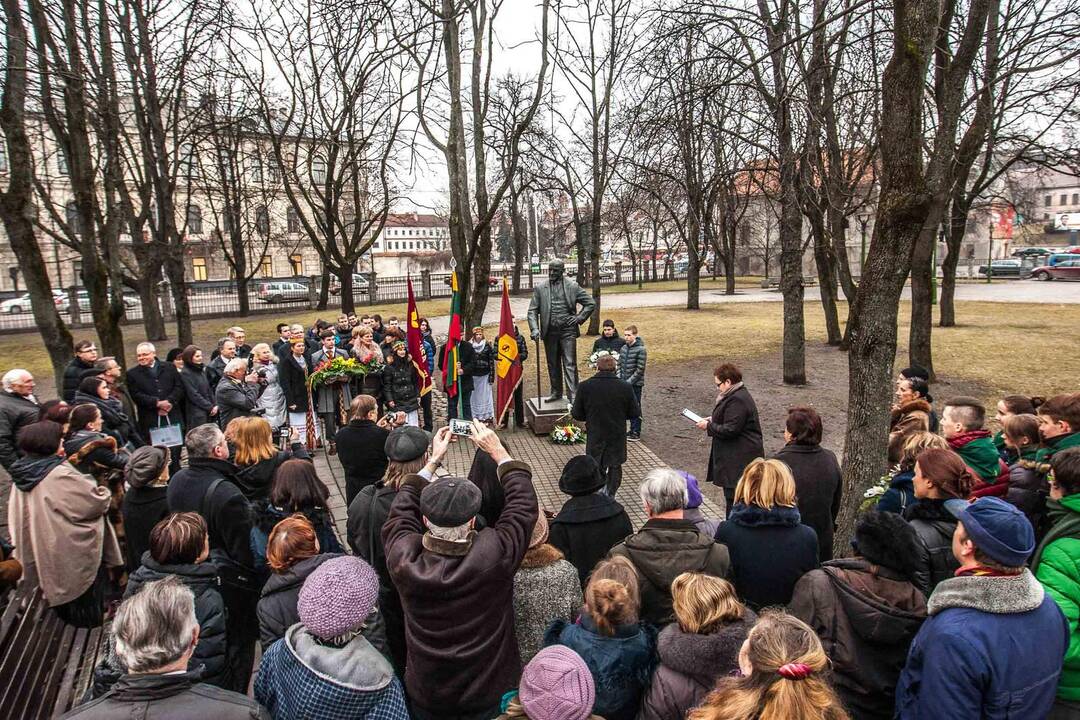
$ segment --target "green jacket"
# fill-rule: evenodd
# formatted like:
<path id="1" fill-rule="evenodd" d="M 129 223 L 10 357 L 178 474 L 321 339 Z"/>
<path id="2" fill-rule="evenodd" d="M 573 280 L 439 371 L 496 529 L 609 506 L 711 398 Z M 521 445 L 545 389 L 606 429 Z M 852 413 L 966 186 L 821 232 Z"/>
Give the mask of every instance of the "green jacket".
<path id="1" fill-rule="evenodd" d="M 1080 702 L 1080 493 L 1064 497 L 1059 501 L 1048 499 L 1047 508 L 1053 523 L 1046 537 L 1037 549 L 1032 561 L 1032 571 L 1056 602 L 1068 621 L 1070 629 L 1070 641 L 1059 682 L 1057 694 L 1059 698 L 1073 702 Z"/>
<path id="2" fill-rule="evenodd" d="M 1040 465 L 1045 464 L 1049 464 L 1050 460 L 1055 453 L 1059 451 L 1067 448 L 1080 446 L 1080 432 L 1075 432 L 1070 434 L 1056 437 L 1048 441 L 1045 441 L 1043 446 L 1038 451 L 1035 457 L 1035 462 Z M 1041 472 L 1048 472 L 1049 468 L 1039 468 Z"/>
<path id="3" fill-rule="evenodd" d="M 990 437 L 982 437 L 971 441 L 956 450 L 964 462 L 986 483 L 994 484 L 1001 471 L 1000 463 L 1001 459 L 997 449 Z"/>

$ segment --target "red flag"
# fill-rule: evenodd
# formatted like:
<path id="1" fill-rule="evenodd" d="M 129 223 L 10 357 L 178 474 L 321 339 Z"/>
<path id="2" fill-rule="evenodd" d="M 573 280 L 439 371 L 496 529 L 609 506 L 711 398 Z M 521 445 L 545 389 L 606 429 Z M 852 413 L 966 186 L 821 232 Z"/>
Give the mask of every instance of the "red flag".
<path id="1" fill-rule="evenodd" d="M 413 359 L 413 363 L 418 372 L 418 386 L 420 397 L 431 391 L 433 384 L 426 360 L 422 360 L 423 354 L 423 345 L 421 333 L 419 326 L 419 318 L 412 286 L 411 279 L 407 279 L 408 299 L 407 326 L 406 341 L 408 352 Z"/>
<path id="2" fill-rule="evenodd" d="M 497 361 L 496 365 L 497 383 L 496 412 L 497 424 L 501 424 L 513 401 L 513 395 L 522 379 L 523 369 L 519 354 L 514 323 L 510 305 L 507 282 L 504 277 L 499 332 L 496 345 L 497 351 Z"/>

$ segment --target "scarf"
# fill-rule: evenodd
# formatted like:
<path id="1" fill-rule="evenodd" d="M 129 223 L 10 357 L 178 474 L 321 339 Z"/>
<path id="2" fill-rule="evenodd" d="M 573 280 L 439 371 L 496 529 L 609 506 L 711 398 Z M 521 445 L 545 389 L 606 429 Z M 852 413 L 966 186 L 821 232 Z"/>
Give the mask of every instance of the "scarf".
<path id="1" fill-rule="evenodd" d="M 990 431 L 983 429 L 981 430 L 967 431 L 954 436 L 947 441 L 950 447 L 954 450 L 958 450 L 962 447 L 975 440 L 983 438 L 991 437 Z"/>
<path id="2" fill-rule="evenodd" d="M 1013 577 L 1017 573 L 1006 573 L 993 568 L 978 565 L 970 568 L 959 568 L 954 573 L 954 577 L 986 576 L 987 577 Z"/>
<path id="3" fill-rule="evenodd" d="M 741 388 L 744 387 L 744 383 L 740 381 L 731 386 L 726 392 L 718 392 L 716 399 L 715 404 L 719 404 L 723 398 Z"/>

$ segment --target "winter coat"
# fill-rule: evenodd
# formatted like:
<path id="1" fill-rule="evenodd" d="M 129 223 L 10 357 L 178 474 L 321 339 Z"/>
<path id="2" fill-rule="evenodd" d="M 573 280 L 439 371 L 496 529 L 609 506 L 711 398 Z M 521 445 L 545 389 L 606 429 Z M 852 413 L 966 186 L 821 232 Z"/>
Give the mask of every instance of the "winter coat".
<path id="1" fill-rule="evenodd" d="M 122 409 L 122 403 L 115 397 L 111 395 L 109 399 L 105 400 L 96 395 L 89 395 L 77 390 L 74 395 L 74 404 L 94 404 L 102 415 L 102 431 L 116 439 L 118 447 L 123 447 L 129 443 L 136 447 L 143 444 L 139 433 L 131 419 Z"/>
<path id="2" fill-rule="evenodd" d="M 788 465 L 795 479 L 798 509 L 803 523 L 813 529 L 817 535 L 820 562 L 833 558 L 833 533 L 836 517 L 840 509 L 843 485 L 841 468 L 833 452 L 818 445 L 798 445 L 789 443 L 772 457 Z"/>
<path id="3" fill-rule="evenodd" d="M 627 381 L 630 385 L 640 387 L 644 386 L 647 358 L 647 353 L 643 338 L 637 337 L 633 345 L 623 344 L 619 351 L 619 362 L 618 371 L 620 379 Z"/>
<path id="4" fill-rule="evenodd" d="M 85 429 L 76 432 L 67 438 L 63 445 L 65 454 L 69 462 L 81 472 L 91 476 L 100 484 L 107 485 L 127 465 L 128 455 L 125 451 L 118 451 L 116 439 L 106 434 Z"/>
<path id="5" fill-rule="evenodd" d="M 513 596 L 516 635 L 522 668 L 543 648 L 544 632 L 553 619 L 572 621 L 582 604 L 583 598 L 576 568 L 565 560 L 560 552 L 550 544 L 543 544 L 527 551 L 520 567 L 515 574 Z"/>
<path id="6" fill-rule="evenodd" d="M 253 363 L 252 370 L 260 375 L 260 383 L 262 390 L 256 407 L 265 411 L 263 415 L 272 428 L 279 428 L 287 423 L 287 413 L 284 394 L 279 379 L 279 368 L 277 362 L 272 361 L 265 364 L 258 362 Z"/>
<path id="7" fill-rule="evenodd" d="M 234 481 L 246 498 L 253 501 L 267 499 L 270 493 L 274 476 L 278 468 L 285 462 L 293 459 L 310 460 L 310 456 L 301 442 L 293 442 L 289 451 L 278 451 L 272 456 L 259 461 L 250 465 L 237 466 Z"/>
<path id="8" fill-rule="evenodd" d="M 395 357 L 394 361 L 386 365 L 382 373 L 382 388 L 384 401 L 388 406 L 393 403 L 392 410 L 409 413 L 418 411 L 419 406 L 418 373 L 411 360 Z"/>
<path id="9" fill-rule="evenodd" d="M 900 462 L 904 445 L 908 436 L 916 432 L 925 431 L 930 431 L 930 414 L 932 410 L 931 405 L 923 397 L 892 409 L 890 420 L 890 427 L 888 447 L 888 459 L 891 466 Z"/>
<path id="10" fill-rule="evenodd" d="M 263 586 L 257 608 L 262 649 L 265 653 L 273 643 L 285 636 L 288 629 L 300 621 L 298 610 L 299 593 L 307 577 L 324 562 L 344 555 L 339 552 L 323 552 L 318 555 L 301 560 L 284 572 L 272 574 Z M 379 611 L 375 608 L 365 621 L 363 635 L 383 656 L 387 655 L 385 631 Z"/>
<path id="11" fill-rule="evenodd" d="M 304 364 L 303 368 L 296 360 L 296 356 L 290 353 L 286 356 L 282 357 L 278 365 L 278 381 L 283 393 L 287 411 L 301 413 L 307 411 L 309 405 L 306 381 L 313 368 L 310 356 L 306 355 L 301 356 Z"/>
<path id="12" fill-rule="evenodd" d="M 223 377 L 215 389 L 215 404 L 219 407 L 218 420 L 222 429 L 227 428 L 229 423 L 236 418 L 251 416 L 258 403 L 259 386 L 242 381 L 237 381 L 230 377 Z"/>
<path id="13" fill-rule="evenodd" d="M 959 564 L 952 552 L 952 540 L 957 522 L 956 518 L 944 508 L 944 500 L 922 499 L 905 511 L 904 517 L 915 530 L 920 542 L 921 551 L 914 578 L 915 583 L 928 597 L 940 581 L 952 577 Z"/>
<path id="14" fill-rule="evenodd" d="M 738 655 L 749 631 L 756 620 L 756 615 L 747 608 L 741 618 L 725 623 L 707 635 L 684 632 L 677 624 L 668 625 L 660 632 L 657 643 L 658 664 L 637 716 L 637 720 L 669 720 L 675 718 L 685 718 L 691 709 L 698 706 L 716 685 L 718 680 L 739 670 Z"/>
<path id="15" fill-rule="evenodd" d="M 339 403 L 339 394 L 342 398 L 343 406 L 347 411 L 353 401 L 349 382 L 339 384 L 318 386 L 315 391 L 316 412 L 323 414 L 338 414 L 340 408 Z M 316 367 L 321 363 L 327 360 L 332 360 L 336 357 L 346 359 L 350 356 L 345 350 L 339 349 L 332 350 L 332 355 L 321 349 L 312 355 L 312 364 Z"/>
<path id="16" fill-rule="evenodd" d="M 344 471 L 347 491 L 346 504 L 350 505 L 358 492 L 364 487 L 378 482 L 383 476 L 389 461 L 385 453 L 385 444 L 390 431 L 381 427 L 371 420 L 354 418 L 345 426 L 338 430 L 335 439 L 338 451 L 338 456 Z"/>
<path id="17" fill-rule="evenodd" d="M 390 513 L 390 509 L 399 490 L 385 485 L 380 481 L 373 485 L 366 486 L 354 499 L 347 511 L 347 535 L 348 543 L 353 552 L 372 565 L 379 577 L 381 586 L 390 588 L 394 587 L 387 569 L 386 555 L 382 537 L 382 529 Z"/>
<path id="18" fill-rule="evenodd" d="M 600 371 L 596 375 L 581 382 L 573 402 L 572 417 L 587 422 L 586 453 L 594 457 L 602 468 L 618 466 L 626 462 L 626 430 L 628 419 L 640 417 L 641 409 L 632 386 L 624 380 L 620 380 L 613 371 Z"/>
<path id="19" fill-rule="evenodd" d="M 204 366 L 185 363 L 184 367 L 180 371 L 180 377 L 184 392 L 184 411 L 187 427 L 192 428 L 210 422 L 210 412 L 216 403 L 215 394 Z"/>
<path id="20" fill-rule="evenodd" d="M 928 600 L 928 618 L 916 636 L 896 686 L 896 719 L 944 718 L 961 719 L 1045 718 L 1053 705 L 1063 658 L 1069 643 L 1069 626 L 1059 607 L 1027 569 L 1019 575 L 1003 577 L 983 576 L 952 577 L 941 582 Z"/>
<path id="21" fill-rule="evenodd" d="M 80 384 L 86 375 L 87 371 L 91 371 L 95 368 L 95 363 L 85 363 L 79 357 L 74 357 L 65 368 L 62 380 L 62 389 L 61 398 L 71 406 L 73 403 L 74 395 Z"/>
<path id="22" fill-rule="evenodd" d="M 889 486 L 882 495 L 874 509 L 883 512 L 890 512 L 902 515 L 908 507 L 916 503 L 913 484 L 914 470 L 899 470 L 892 475 Z"/>
<path id="23" fill-rule="evenodd" d="M 1037 537 L 1041 537 L 1046 522 L 1046 503 L 1049 492 L 1049 487 L 1045 476 L 1037 471 L 1034 461 L 1036 450 L 1033 448 L 1024 452 L 1009 465 L 1009 478 L 1008 489 L 1004 499 L 1022 511 L 1031 523 L 1036 532 Z"/>
<path id="24" fill-rule="evenodd" d="M 594 354 L 600 351 L 612 352 L 619 356 L 621 350 L 626 344 L 625 340 L 617 333 L 609 338 L 601 334 L 594 342 L 591 353 Z"/>
<path id="25" fill-rule="evenodd" d="M 908 579 L 887 568 L 873 566 L 862 557 L 828 561 L 819 569 L 807 572 L 796 585 L 787 611 L 808 624 L 818 635 L 832 663 L 832 683 L 852 717 L 890 719 L 893 713 L 896 682 L 903 667 L 912 641 L 926 617 L 926 598 Z"/>
<path id="26" fill-rule="evenodd" d="M 400 488 L 382 532 L 390 576 L 399 593 L 404 610 L 409 658 L 404 680 L 412 702 L 432 714 L 466 714 L 494 706 L 506 691 L 517 685 L 521 670 L 514 630 L 513 579 L 526 550 L 539 511 L 530 468 L 520 461 L 507 461 L 498 467 L 506 492 L 506 503 L 497 523 L 474 534 L 464 543 L 445 542 L 425 533 L 420 511 L 420 490 L 428 484 L 421 476 L 409 476 Z"/>
<path id="27" fill-rule="evenodd" d="M 139 426 L 145 437 L 149 437 L 149 430 L 159 425 L 181 423 L 182 419 L 184 392 L 179 373 L 172 364 L 156 358 L 152 366 L 137 365 L 127 370 L 127 382 L 130 393 L 139 415 Z M 173 407 L 167 416 L 158 416 L 157 401 L 168 400 Z"/>
<path id="28" fill-rule="evenodd" d="M 471 377 L 492 377 L 495 369 L 495 348 L 490 342 L 485 341 L 483 348 L 479 350 L 468 341 L 463 341 L 461 345 L 469 345 L 472 351 L 467 359 L 463 354 L 461 360 L 462 372 Z"/>
<path id="29" fill-rule="evenodd" d="M 25 397 L 11 392 L 0 390 L 0 464 L 10 473 L 14 464 L 19 459 L 20 454 L 16 446 L 16 437 L 19 430 L 24 426 L 37 421 L 40 413 L 40 409 L 35 399 Z"/>
<path id="30" fill-rule="evenodd" d="M 714 407 L 706 432 L 712 440 L 707 481 L 721 487 L 732 488 L 736 487 L 744 469 L 752 460 L 764 456 L 761 428 L 756 405 L 748 390 L 740 383 L 727 392 Z"/>
<path id="31" fill-rule="evenodd" d="M 125 492 L 121 507 L 125 537 L 125 563 L 129 573 L 134 572 L 141 564 L 142 555 L 150 548 L 149 536 L 154 526 L 169 514 L 166 485 L 149 485 L 137 488 L 128 488 Z"/>
<path id="32" fill-rule="evenodd" d="M 706 517 L 701 510 L 700 507 L 688 508 L 684 509 L 683 513 L 683 517 L 694 524 L 698 531 L 710 537 L 714 537 L 717 528 L 721 522 L 719 519 Z"/>
<path id="33" fill-rule="evenodd" d="M 320 642 L 300 623 L 290 627 L 284 638 L 274 643 L 263 656 L 254 688 L 255 698 L 268 709 L 275 720 L 290 720 L 294 718 L 317 718 L 327 720 L 351 720 L 360 718 L 372 720 L 410 720 L 400 682 L 394 675 L 392 665 L 360 634 L 342 647 L 334 647 Z"/>
<path id="34" fill-rule="evenodd" d="M 470 343 L 462 341 L 457 343 L 458 353 L 458 361 L 462 368 L 462 373 L 458 376 L 457 381 L 461 390 L 470 390 L 474 387 L 472 377 L 465 372 L 465 368 L 469 363 L 475 353 Z M 446 354 L 448 345 L 444 344 L 439 351 L 438 364 L 440 369 L 445 368 L 446 358 Z M 445 391 L 448 377 L 446 373 L 443 373 L 443 386 Z"/>
<path id="35" fill-rule="evenodd" d="M 670 583 L 682 572 L 700 572 L 720 578 L 728 576 L 730 561 L 728 550 L 724 545 L 714 542 L 712 538 L 699 532 L 691 520 L 682 519 L 650 518 L 639 531 L 611 550 L 611 555 L 623 555 L 632 562 L 639 574 L 641 599 L 640 618 L 659 627 L 674 621 Z"/>
<path id="36" fill-rule="evenodd" d="M 595 699 L 592 712 L 608 720 L 632 720 L 636 715 L 643 696 L 649 685 L 655 662 L 656 630 L 648 624 L 636 623 L 617 626 L 612 636 L 601 634 L 592 618 L 583 613 L 575 625 L 559 618 L 553 621 L 545 634 L 545 646 L 557 644 L 564 645 L 575 651 L 587 664 L 595 682 Z"/>
<path id="37" fill-rule="evenodd" d="M 148 551 L 142 556 L 142 564 L 129 578 L 124 598 L 131 597 L 146 584 L 174 574 L 194 593 L 196 618 L 200 628 L 199 639 L 189 663 L 189 670 L 193 671 L 202 666 L 202 681 L 222 687 L 227 683 L 226 649 L 226 637 L 227 617 L 224 603 L 219 590 L 219 581 L 215 566 L 207 562 L 195 564 L 163 565 L 156 562 Z"/>
<path id="38" fill-rule="evenodd" d="M 270 716 L 258 703 L 243 695 L 199 682 L 198 673 L 158 675 L 157 674 L 125 675 L 104 696 L 76 708 L 63 716 L 65 720 L 114 720 L 118 718 L 137 718 L 141 720 L 189 720 L 193 718 L 220 720 L 269 720 Z"/>
<path id="39" fill-rule="evenodd" d="M 14 556 L 24 567 L 24 582 L 40 587 L 47 602 L 52 607 L 68 603 L 82 595 L 94 582 L 101 566 L 114 567 L 124 565 L 114 530 L 106 517 L 112 498 L 108 488 L 100 486 L 89 476 L 82 473 L 62 458 L 56 455 L 44 457 L 27 456 L 18 460 L 11 469 L 12 487 L 8 508 L 8 528 L 15 546 Z"/>
<path id="40" fill-rule="evenodd" d="M 211 361 L 205 365 L 205 370 L 209 384 L 212 389 L 216 387 L 224 377 L 224 371 L 228 361 L 215 349 L 212 354 Z"/>
<path id="41" fill-rule="evenodd" d="M 789 602 L 796 582 L 807 572 L 817 567 L 817 538 L 812 528 L 802 523 L 798 508 L 777 506 L 767 509 L 754 505 L 735 503 L 726 520 L 719 525 L 715 536 L 716 542 L 726 544 L 731 558 L 731 579 L 739 597 L 754 610 L 774 605 L 784 605 Z"/>
<path id="42" fill-rule="evenodd" d="M 258 515 L 252 528 L 250 538 L 254 569 L 260 573 L 268 572 L 267 551 L 269 536 L 276 524 L 289 517 L 294 513 L 272 505 L 268 501 L 259 505 Z M 321 553 L 342 553 L 343 550 L 325 510 L 321 508 L 314 508 L 303 512 L 314 528 Z"/>
<path id="43" fill-rule="evenodd" d="M 565 558 L 574 565 L 577 570 L 582 588 L 586 584 L 587 578 L 597 563 L 607 555 L 610 549 L 631 535 L 633 528 L 626 511 L 615 499 L 601 493 L 572 497 L 566 502 L 549 524 L 549 543 L 561 551 Z"/>
<path id="44" fill-rule="evenodd" d="M 196 512 L 202 515 L 208 526 L 210 547 L 223 552 L 233 561 L 247 568 L 253 568 L 253 559 L 250 546 L 252 520 L 248 502 L 235 482 L 236 468 L 230 462 L 209 458 L 196 458 L 189 460 L 189 466 L 176 474 L 171 480 L 168 486 L 167 496 L 170 512 Z M 211 497 L 204 498 L 211 484 L 218 478 L 222 478 Z"/>
<path id="45" fill-rule="evenodd" d="M 1051 522 L 1050 530 L 1031 561 L 1031 570 L 1065 615 L 1070 627 L 1069 651 L 1066 655 L 1057 694 L 1060 699 L 1073 702 L 1080 702 L 1080 612 L 1080 494 L 1072 494 L 1057 500 L 1048 500 L 1048 510 Z"/>

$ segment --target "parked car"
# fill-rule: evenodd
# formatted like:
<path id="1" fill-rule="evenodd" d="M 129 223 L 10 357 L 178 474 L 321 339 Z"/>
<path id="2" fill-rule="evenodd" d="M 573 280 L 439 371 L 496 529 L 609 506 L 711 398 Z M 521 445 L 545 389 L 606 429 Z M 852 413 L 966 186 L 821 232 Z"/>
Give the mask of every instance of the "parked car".
<path id="1" fill-rule="evenodd" d="M 1057 279 L 1067 279 L 1080 280 L 1080 259 L 1074 260 L 1063 260 L 1058 262 L 1052 266 L 1047 265 L 1036 268 L 1032 271 L 1031 277 L 1037 280 L 1046 281 Z"/>
<path id="2" fill-rule="evenodd" d="M 1022 248 L 1014 250 L 1012 254 L 1012 257 L 1047 256 L 1053 253 L 1050 249 L 1042 247 L 1029 247 L 1027 248 Z"/>
<path id="3" fill-rule="evenodd" d="M 498 277 L 489 274 L 488 283 L 489 288 L 494 288 L 499 286 L 501 279 Z M 451 275 L 447 275 L 443 280 L 445 285 L 450 286 L 452 281 L 451 280 Z"/>
<path id="4" fill-rule="evenodd" d="M 259 282 L 256 292 L 259 300 L 266 303 L 272 303 L 291 302 L 307 300 L 309 296 L 308 287 L 302 283 L 285 281 L 273 281 L 269 282 Z"/>
<path id="5" fill-rule="evenodd" d="M 54 291 L 55 303 L 59 312 L 64 313 L 70 309 L 70 302 L 67 292 L 61 291 Z M 77 298 L 80 312 L 91 312 L 88 290 L 77 290 Z M 122 298 L 125 308 L 130 309 L 136 307 L 140 302 L 139 297 L 129 294 L 124 294 Z"/>
<path id="6" fill-rule="evenodd" d="M 366 295 L 369 291 L 369 281 L 367 276 L 353 273 L 353 291 L 354 297 L 360 295 Z M 341 282 L 335 278 L 331 282 L 329 292 L 333 295 L 338 295 L 341 291 Z"/>
<path id="7" fill-rule="evenodd" d="M 0 313 L 11 314 L 16 314 L 27 313 L 31 311 L 31 304 L 29 292 L 19 296 L 0 302 Z M 66 298 L 66 293 L 61 290 L 53 290 L 52 292 L 55 303 L 58 298 Z"/>
<path id="8" fill-rule="evenodd" d="M 992 277 L 1020 277 L 1023 267 L 1021 260 L 1017 259 L 1000 259 L 991 261 L 990 268 L 992 272 Z M 987 265 L 979 266 L 978 274 L 985 276 L 987 273 Z"/>

